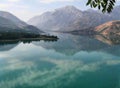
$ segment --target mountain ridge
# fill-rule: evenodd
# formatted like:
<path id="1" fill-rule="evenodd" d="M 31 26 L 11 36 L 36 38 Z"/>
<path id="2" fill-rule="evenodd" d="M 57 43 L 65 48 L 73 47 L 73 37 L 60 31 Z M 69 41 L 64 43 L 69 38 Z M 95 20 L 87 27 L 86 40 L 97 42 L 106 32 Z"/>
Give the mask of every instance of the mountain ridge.
<path id="1" fill-rule="evenodd" d="M 107 36 L 108 35 L 119 35 L 120 37 L 120 20 L 115 20 L 117 21 L 113 21 L 107 22 L 103 24 L 96 27 L 95 26 L 95 31 L 99 33 Z"/>
<path id="2" fill-rule="evenodd" d="M 21 28 L 22 27 L 27 25 L 28 24 L 24 22 L 17 17 L 12 14 L 12 13 L 5 11 L 0 11 L 0 17 L 2 17 L 12 21 L 19 27 Z"/>
<path id="3" fill-rule="evenodd" d="M 28 24 L 18 18 L 11 13 L 5 11 L 0 11 L 0 18 L 5 19 L 3 21 L 1 21 L 0 25 L 1 27 L 14 28 L 14 29 L 21 29 L 22 31 L 31 31 L 32 32 L 33 31 L 34 34 L 36 30 L 36 33 L 40 33 L 40 32 L 43 33 L 44 32 L 37 28 L 37 27 L 34 27 L 32 25 L 28 25 Z M 11 27 L 9 26 L 11 24 L 11 25 L 14 25 L 14 27 Z M 6 24 L 6 25 L 3 25 L 3 24 Z M 7 21 L 5 21 L 6 19 Z M 7 22 L 7 21 L 9 21 Z M 4 21 L 5 21 L 5 22 Z M 8 23 L 8 24 L 7 24 Z M 8 26 L 8 27 L 7 27 Z"/>
<path id="4" fill-rule="evenodd" d="M 13 40 L 11 39 L 15 40 L 13 39 L 26 38 L 34 38 L 38 37 L 43 33 L 45 33 L 36 27 L 31 25 L 29 25 L 26 23 L 22 21 L 18 18 L 12 14 L 8 12 L 2 11 L 0 11 L 0 40 L 8 39 Z"/>
<path id="5" fill-rule="evenodd" d="M 119 20 L 120 20 L 120 13 L 115 9 L 117 9 L 120 8 L 120 6 L 116 7 L 111 14 L 104 14 L 100 12 L 95 10 L 90 10 L 92 9 L 88 10 L 82 11 L 77 8 L 73 6 L 64 6 L 66 7 L 59 8 L 51 12 L 50 11 L 48 12 L 43 13 L 42 15 L 36 16 L 30 19 L 27 23 L 31 25 L 33 25 L 45 31 L 61 31 L 59 32 L 65 31 L 65 32 L 77 30 L 88 29 L 92 27 L 95 27 L 100 25 L 106 22 L 118 19 Z M 119 13 L 118 16 L 114 17 L 116 14 L 117 13 Z"/>

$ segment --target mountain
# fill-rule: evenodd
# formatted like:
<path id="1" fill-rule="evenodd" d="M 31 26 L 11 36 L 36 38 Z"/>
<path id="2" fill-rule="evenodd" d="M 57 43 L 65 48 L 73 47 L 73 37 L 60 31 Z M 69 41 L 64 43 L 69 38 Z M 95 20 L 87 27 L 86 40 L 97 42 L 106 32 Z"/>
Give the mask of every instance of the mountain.
<path id="1" fill-rule="evenodd" d="M 22 28 L 25 30 L 30 31 L 30 32 L 35 34 L 40 33 L 38 34 L 45 33 L 43 31 L 38 29 L 37 27 L 30 25 L 28 25 Z"/>
<path id="2" fill-rule="evenodd" d="M 8 12 L 2 11 L 0 11 L 0 17 L 6 18 L 7 19 L 13 22 L 19 27 L 22 28 L 20 27 L 27 26 L 27 23 L 26 23 L 22 21 L 18 18 L 12 14 Z"/>
<path id="3" fill-rule="evenodd" d="M 115 20 L 120 20 L 120 14 L 119 9 L 120 11 L 120 6 L 116 6 L 113 10 L 111 14 L 110 14 L 112 19 Z"/>
<path id="4" fill-rule="evenodd" d="M 39 29 L 38 28 L 31 25 L 29 25 L 26 23 L 20 20 L 20 19 L 8 12 L 0 11 L 0 40 L 10 39 L 11 40 L 15 39 L 28 38 L 34 38 L 39 37 L 41 33 L 45 33 Z"/>
<path id="5" fill-rule="evenodd" d="M 35 32 L 38 33 L 43 33 L 43 31 L 42 31 L 36 27 L 35 27 L 31 25 L 29 25 L 18 18 L 12 14 L 8 12 L 2 11 L 0 11 L 0 17 L 4 18 L 4 19 L 8 20 L 7 24 L 9 22 L 10 25 L 10 23 L 16 25 L 18 27 L 16 28 L 25 29 L 23 30 L 22 31 L 26 30 L 24 31 L 29 31 L 35 33 Z M 8 25 L 6 24 L 5 26 L 7 27 Z M 2 24 L 0 23 L 0 25 L 4 25 Z M 3 21 L 2 19 L 1 22 Z M 10 26 L 9 28 L 11 28 Z M 10 22 L 10 21 L 11 21 L 12 22 Z M 4 23 L 5 23 L 5 22 L 4 21 Z"/>
<path id="6" fill-rule="evenodd" d="M 74 24 L 74 22 L 80 18 L 82 19 L 83 14 L 81 13 L 83 12 L 73 6 L 67 6 L 62 8 L 57 9 L 53 12 L 47 12 L 42 14 L 42 15 L 34 17 L 28 21 L 28 25 L 29 24 L 39 27 L 38 28 L 45 30 L 43 31 L 49 31 L 47 30 L 51 31 L 49 30 L 56 31 L 60 30 L 62 31 L 69 30 L 67 29 L 72 27 L 72 24 Z"/>
<path id="7" fill-rule="evenodd" d="M 67 6 L 65 7 L 59 8 L 54 11 L 48 12 L 43 13 L 42 15 L 31 18 L 28 22 L 28 24 L 34 25 L 35 26 L 45 31 L 56 31 L 65 32 L 79 30 L 88 29 L 92 27 L 95 27 L 109 21 L 116 20 L 116 19 L 119 20 L 120 18 L 120 11 L 119 13 L 120 6 L 115 7 L 115 8 L 111 14 L 104 14 L 98 11 L 89 9 L 90 10 L 82 11 L 73 6 Z"/>
<path id="8" fill-rule="evenodd" d="M 27 36 L 34 37 L 40 35 L 42 33 L 44 32 L 42 31 L 36 27 L 32 26 L 33 25 L 28 25 L 28 24 L 22 21 L 18 18 L 12 14 L 8 12 L 2 11 L 0 11 L 0 36 L 1 38 L 0 39 L 8 39 L 9 38 L 10 39 L 22 37 L 29 37 Z"/>
<path id="9" fill-rule="evenodd" d="M 1 27 L 14 28 L 18 28 L 16 24 L 13 22 L 5 18 L 1 17 L 0 18 L 0 27 Z M 1 30 L 1 29 L 0 28 L 0 30 Z"/>
<path id="10" fill-rule="evenodd" d="M 112 21 L 105 23 L 95 28 L 95 31 L 99 33 L 100 34 L 102 34 L 106 36 L 110 35 L 108 36 L 113 35 L 120 35 L 120 21 Z"/>
<path id="11" fill-rule="evenodd" d="M 104 42 L 106 41 L 107 42 L 108 41 L 109 44 L 113 44 L 114 43 L 114 44 L 120 44 L 120 21 L 112 21 L 102 24 L 103 25 L 98 26 L 94 29 L 99 34 L 103 36 L 103 38 L 99 38 L 99 40 L 104 40 Z M 109 41 L 112 41 L 112 43 L 110 42 Z M 105 38 L 103 39 L 103 38 Z"/>

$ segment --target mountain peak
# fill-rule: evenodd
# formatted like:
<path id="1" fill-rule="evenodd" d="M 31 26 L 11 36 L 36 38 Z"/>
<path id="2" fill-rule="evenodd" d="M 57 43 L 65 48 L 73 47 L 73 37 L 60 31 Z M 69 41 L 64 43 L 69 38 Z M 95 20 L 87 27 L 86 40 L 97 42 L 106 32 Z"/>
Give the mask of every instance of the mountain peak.
<path id="1" fill-rule="evenodd" d="M 18 25 L 18 27 L 23 27 L 23 26 L 26 26 L 27 24 L 15 16 L 12 13 L 9 12 L 6 12 L 6 11 L 0 11 L 0 17 L 3 17 L 3 18 L 10 20 L 15 23 L 16 25 Z M 18 25 L 19 24 L 19 25 Z"/>
<path id="2" fill-rule="evenodd" d="M 71 5 L 68 5 L 62 8 L 71 9 L 78 9 L 76 7 Z"/>
<path id="3" fill-rule="evenodd" d="M 13 18 L 18 19 L 18 18 L 9 12 L 4 11 L 0 11 L 0 16 L 6 18 Z"/>
<path id="4" fill-rule="evenodd" d="M 83 12 L 81 11 L 77 8 L 76 7 L 71 5 L 67 5 L 67 6 L 62 7 L 55 10 L 56 11 L 62 10 L 69 11 L 76 11 Z"/>

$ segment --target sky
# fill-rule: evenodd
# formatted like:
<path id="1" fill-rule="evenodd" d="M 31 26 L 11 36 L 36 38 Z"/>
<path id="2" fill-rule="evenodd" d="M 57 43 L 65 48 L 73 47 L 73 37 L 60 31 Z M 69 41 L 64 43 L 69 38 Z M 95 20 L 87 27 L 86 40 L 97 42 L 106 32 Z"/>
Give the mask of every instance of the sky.
<path id="1" fill-rule="evenodd" d="M 90 8 L 91 7 L 87 6 L 86 5 L 87 0 L 0 0 L 0 11 L 5 11 L 9 12 L 13 14 L 19 18 L 24 21 L 28 21 L 31 18 L 35 16 L 40 15 L 45 12 L 48 11 L 53 11 L 54 9 L 63 7 L 68 5 L 72 5 L 80 9 L 81 10 L 85 10 Z M 120 5 L 120 0 L 118 0 L 117 3 L 117 5 Z"/>

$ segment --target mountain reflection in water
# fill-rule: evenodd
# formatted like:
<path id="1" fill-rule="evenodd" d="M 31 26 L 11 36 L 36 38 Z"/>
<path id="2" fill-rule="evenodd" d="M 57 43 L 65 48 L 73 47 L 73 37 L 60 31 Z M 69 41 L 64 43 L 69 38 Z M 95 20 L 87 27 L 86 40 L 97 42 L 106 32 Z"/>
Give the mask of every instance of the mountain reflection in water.
<path id="1" fill-rule="evenodd" d="M 0 45 L 0 88 L 91 88 L 119 88 L 120 86 L 120 46 L 118 42 L 114 44 L 115 40 L 116 39 L 107 38 L 103 36 L 98 35 L 93 37 L 67 34 L 57 34 L 60 40 L 48 42 L 43 41 L 29 41 L 31 42 L 24 41 L 24 43 L 19 41 L 15 42 L 1 42 Z"/>

